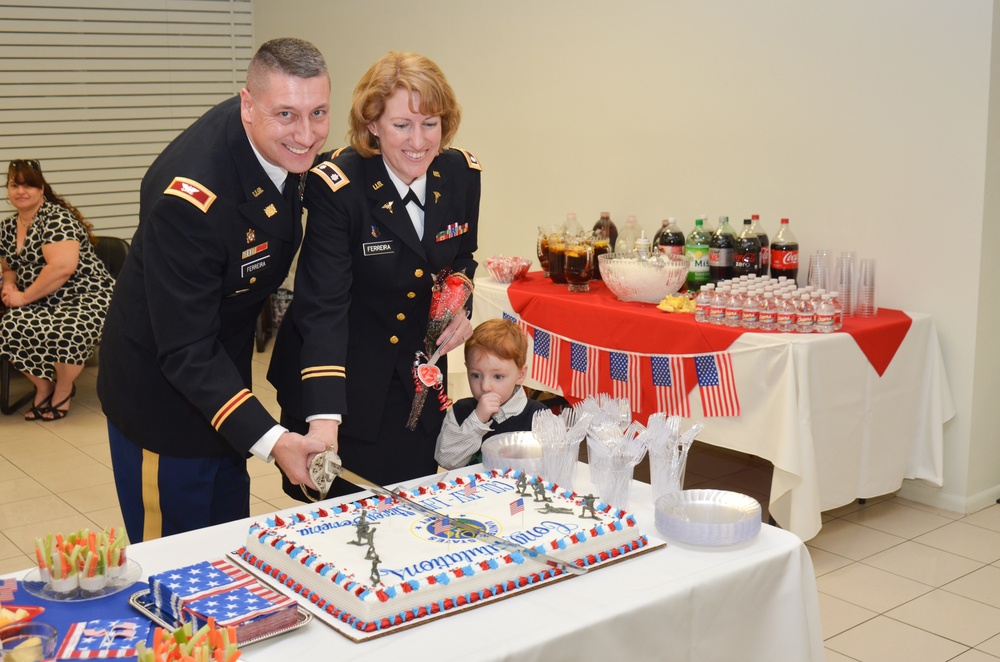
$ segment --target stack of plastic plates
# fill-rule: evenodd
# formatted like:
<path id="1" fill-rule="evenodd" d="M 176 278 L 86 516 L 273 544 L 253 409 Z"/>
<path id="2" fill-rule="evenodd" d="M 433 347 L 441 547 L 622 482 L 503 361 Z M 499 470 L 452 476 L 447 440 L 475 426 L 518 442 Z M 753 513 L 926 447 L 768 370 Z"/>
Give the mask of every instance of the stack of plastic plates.
<path id="1" fill-rule="evenodd" d="M 524 431 L 497 434 L 488 438 L 482 443 L 483 465 L 488 470 L 502 471 L 508 468 L 520 470 L 537 477 L 543 470 L 542 452 L 541 445 L 530 432 Z"/>
<path id="2" fill-rule="evenodd" d="M 710 546 L 731 545 L 751 539 L 757 535 L 761 526 L 761 506 L 755 499 L 740 493 L 710 489 L 694 489 L 669 493 L 656 500 L 655 507 L 655 523 L 658 530 L 669 540 L 695 545 Z"/>

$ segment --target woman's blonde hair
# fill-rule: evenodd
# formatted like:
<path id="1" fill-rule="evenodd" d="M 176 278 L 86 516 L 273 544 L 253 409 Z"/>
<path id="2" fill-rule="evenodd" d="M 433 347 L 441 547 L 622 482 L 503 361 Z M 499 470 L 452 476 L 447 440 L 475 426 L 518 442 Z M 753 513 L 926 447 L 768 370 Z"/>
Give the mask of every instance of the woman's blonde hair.
<path id="1" fill-rule="evenodd" d="M 441 70 L 431 59 L 415 53 L 393 51 L 386 54 L 373 64 L 360 80 L 355 89 L 349 119 L 350 129 L 348 135 L 349 142 L 360 155 L 367 158 L 381 153 L 377 137 L 371 134 L 368 127 L 383 115 L 387 100 L 397 89 L 405 89 L 409 94 L 418 93 L 420 98 L 420 108 L 410 108 L 424 115 L 440 117 L 442 126 L 441 150 L 446 149 L 457 132 L 461 117 L 461 110 L 454 93 Z"/>

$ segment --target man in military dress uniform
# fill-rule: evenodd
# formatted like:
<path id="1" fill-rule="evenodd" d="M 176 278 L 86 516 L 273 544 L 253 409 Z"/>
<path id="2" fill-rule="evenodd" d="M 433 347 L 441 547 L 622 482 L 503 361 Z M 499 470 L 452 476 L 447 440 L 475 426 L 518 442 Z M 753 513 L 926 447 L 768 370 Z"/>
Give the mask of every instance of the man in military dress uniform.
<path id="1" fill-rule="evenodd" d="M 250 453 L 264 460 L 275 459 L 292 481 L 309 485 L 308 462 L 326 446 L 321 440 L 289 432 L 277 423 L 250 390 L 255 323 L 265 301 L 284 280 L 302 237 L 300 174 L 309 169 L 327 138 L 330 82 L 324 58 L 312 44 L 297 39 L 278 39 L 262 44 L 249 66 L 244 90 L 210 110 L 175 139 L 152 164 L 142 182 L 139 223 L 108 314 L 101 347 L 98 391 L 107 420 L 116 486 L 130 541 L 135 542 L 249 516 L 249 478 L 245 462 Z"/>

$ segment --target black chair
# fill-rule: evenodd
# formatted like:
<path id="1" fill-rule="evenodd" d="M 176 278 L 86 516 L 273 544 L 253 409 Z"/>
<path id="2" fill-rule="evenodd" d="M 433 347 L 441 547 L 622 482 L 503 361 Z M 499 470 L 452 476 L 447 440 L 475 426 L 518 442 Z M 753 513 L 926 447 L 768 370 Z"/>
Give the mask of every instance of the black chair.
<path id="1" fill-rule="evenodd" d="M 96 253 L 112 276 L 116 278 L 120 274 L 129 250 L 129 243 L 125 239 L 111 236 L 98 236 L 95 248 Z M 35 395 L 33 390 L 23 395 L 13 403 L 10 400 L 10 384 L 13 368 L 6 357 L 0 355 L 0 413 L 7 415 L 14 413 L 29 401 Z"/>
<path id="2" fill-rule="evenodd" d="M 95 247 L 95 251 L 113 278 L 117 278 L 121 271 L 129 251 L 129 244 L 127 240 L 118 237 L 108 236 L 96 236 L 97 243 Z"/>

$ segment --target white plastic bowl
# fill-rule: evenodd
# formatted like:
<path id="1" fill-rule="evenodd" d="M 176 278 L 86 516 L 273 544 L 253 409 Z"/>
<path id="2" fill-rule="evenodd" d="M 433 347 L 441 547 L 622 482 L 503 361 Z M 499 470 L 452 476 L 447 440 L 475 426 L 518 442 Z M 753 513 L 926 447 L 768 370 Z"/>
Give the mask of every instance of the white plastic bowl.
<path id="1" fill-rule="evenodd" d="M 753 538 L 759 533 L 761 526 L 761 506 L 756 500 L 744 494 L 728 491 L 709 489 L 695 489 L 668 493 L 655 501 L 655 526 L 668 540 L 702 546 L 719 546 L 736 544 Z"/>
<path id="2" fill-rule="evenodd" d="M 666 296 L 677 293 L 684 284 L 687 277 L 690 260 L 688 255 L 662 254 L 648 260 L 640 259 L 635 254 L 611 253 L 598 256 L 601 277 L 607 287 L 622 301 L 637 301 L 651 303 L 660 303 Z"/>

